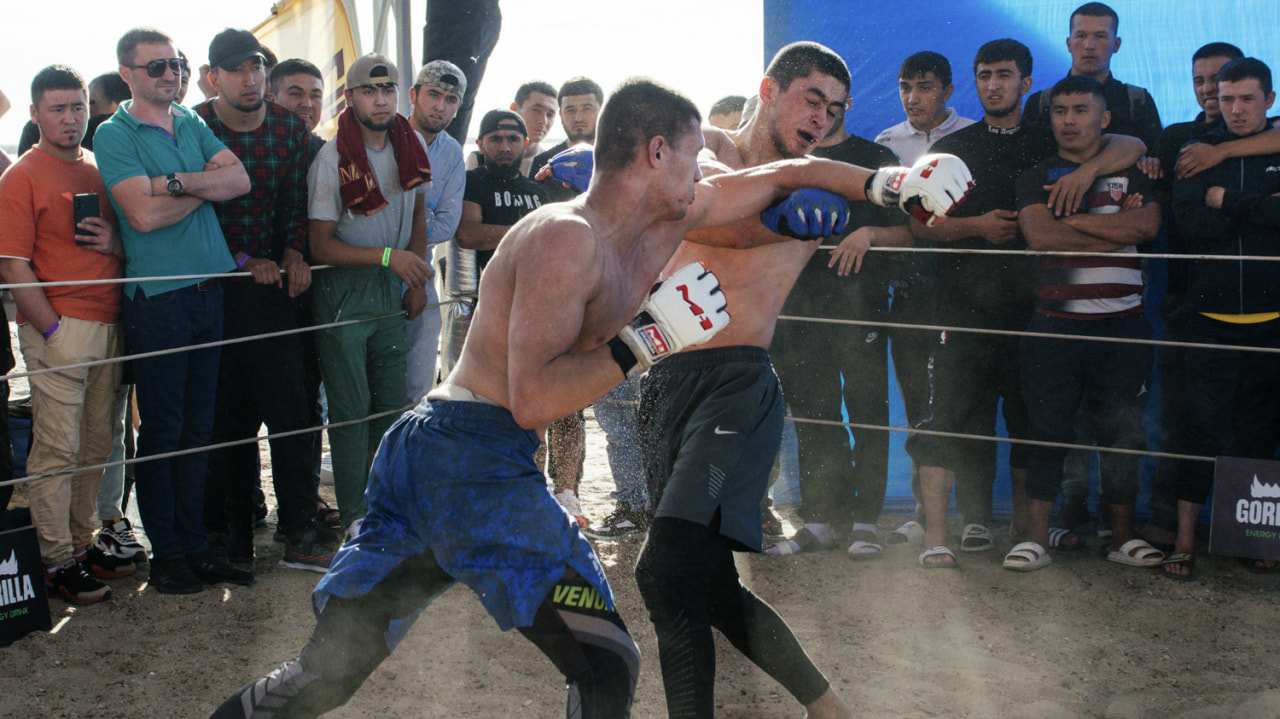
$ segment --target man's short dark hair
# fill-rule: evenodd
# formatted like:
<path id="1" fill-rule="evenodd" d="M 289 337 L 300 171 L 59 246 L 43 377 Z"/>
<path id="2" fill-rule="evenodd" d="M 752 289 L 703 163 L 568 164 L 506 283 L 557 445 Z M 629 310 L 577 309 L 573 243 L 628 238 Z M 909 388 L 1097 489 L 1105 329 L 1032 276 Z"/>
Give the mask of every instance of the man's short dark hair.
<path id="1" fill-rule="evenodd" d="M 1251 78 L 1258 80 L 1264 95 L 1269 95 L 1272 91 L 1272 75 L 1270 69 L 1264 62 L 1252 57 L 1243 57 L 1231 61 L 1224 65 L 1217 73 L 1217 79 L 1219 83 L 1226 82 L 1238 82 Z"/>
<path id="2" fill-rule="evenodd" d="M 264 69 L 269 73 L 278 63 L 278 57 L 270 48 L 264 45 L 260 45 L 264 59 Z"/>
<path id="3" fill-rule="evenodd" d="M 110 102 L 119 103 L 131 99 L 131 90 L 128 85 L 117 72 L 109 72 L 95 77 L 88 85 L 97 86 Z"/>
<path id="4" fill-rule="evenodd" d="M 270 71 L 269 78 L 269 86 L 272 94 L 278 94 L 281 84 L 286 77 L 299 74 L 309 75 L 318 79 L 323 83 L 323 75 L 317 66 L 307 60 L 298 58 L 290 58 L 276 64 Z"/>
<path id="5" fill-rule="evenodd" d="M 155 28 L 145 27 L 138 27 L 127 32 L 118 40 L 116 52 L 119 65 L 129 65 L 133 63 L 134 55 L 137 46 L 141 44 L 173 44 L 173 39 L 163 32 Z"/>
<path id="6" fill-rule="evenodd" d="M 1107 110 L 1107 102 L 1102 84 L 1090 77 L 1081 75 L 1070 75 L 1058 81 L 1050 91 L 1050 102 L 1062 95 L 1073 94 L 1083 94 L 1094 95 L 1101 101 L 1103 110 Z"/>
<path id="7" fill-rule="evenodd" d="M 1235 45 L 1224 42 L 1211 42 L 1201 47 L 1194 53 L 1192 58 L 1193 62 L 1203 59 L 1217 57 L 1222 57 L 1232 59 L 1238 59 L 1244 57 L 1243 51 Z"/>
<path id="8" fill-rule="evenodd" d="M 711 107 L 707 116 L 718 115 L 729 115 L 735 112 L 741 112 L 745 106 L 746 100 L 746 96 L 736 95 L 730 95 L 716 101 Z"/>
<path id="9" fill-rule="evenodd" d="M 915 79 L 922 78 L 928 73 L 932 72 L 944 86 L 952 85 L 952 72 L 950 63 L 946 57 L 936 52 L 930 51 L 921 51 L 906 58 L 900 68 L 898 75 L 898 79 Z"/>
<path id="10" fill-rule="evenodd" d="M 559 104 L 563 105 L 565 97 L 591 94 L 595 96 L 598 103 L 604 104 L 604 92 L 600 85 L 594 81 L 583 76 L 579 76 L 570 79 L 563 84 L 556 96 Z"/>
<path id="11" fill-rule="evenodd" d="M 550 83 L 540 80 L 534 80 L 522 84 L 517 90 L 514 101 L 517 107 L 522 106 L 528 99 L 531 94 L 538 93 L 546 95 L 550 97 L 557 97 L 557 91 Z"/>
<path id="12" fill-rule="evenodd" d="M 1113 34 L 1118 34 L 1118 27 L 1119 21 L 1118 16 L 1114 9 L 1103 3 L 1099 2 L 1088 2 L 1076 9 L 1071 15 L 1069 19 L 1069 33 L 1073 27 L 1075 18 L 1080 15 L 1092 17 L 1105 17 L 1111 20 Z"/>
<path id="13" fill-rule="evenodd" d="M 663 136 L 669 144 L 674 144 L 701 121 L 700 113 L 692 101 L 677 91 L 647 78 L 630 78 L 613 92 L 600 114 L 594 150 L 594 162 L 598 171 L 609 172 L 620 170 L 629 164 L 638 148 L 646 145 L 654 137 Z"/>
<path id="14" fill-rule="evenodd" d="M 974 66 L 975 76 L 980 64 L 991 64 L 1008 61 L 1013 61 L 1022 77 L 1026 78 L 1032 75 L 1033 62 L 1032 55 L 1028 47 L 1017 40 L 1006 38 L 987 42 L 980 47 L 975 55 Z"/>
<path id="15" fill-rule="evenodd" d="M 31 86 L 32 105 L 38 105 L 45 92 L 55 90 L 85 90 L 85 85 L 82 77 L 77 71 L 68 66 L 57 64 L 42 68 L 34 77 Z"/>
<path id="16" fill-rule="evenodd" d="M 779 85 L 781 91 L 785 92 L 796 78 L 806 77 L 816 70 L 837 80 L 848 90 L 851 82 L 850 74 L 846 64 L 840 56 L 830 49 L 818 43 L 803 41 L 789 44 L 780 49 L 768 65 L 765 74 Z"/>

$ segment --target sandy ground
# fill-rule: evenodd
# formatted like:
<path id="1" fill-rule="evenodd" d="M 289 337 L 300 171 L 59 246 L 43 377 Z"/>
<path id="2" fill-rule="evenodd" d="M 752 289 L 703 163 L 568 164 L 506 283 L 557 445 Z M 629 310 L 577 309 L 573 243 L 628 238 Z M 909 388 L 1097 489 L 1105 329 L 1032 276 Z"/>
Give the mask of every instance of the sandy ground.
<path id="1" fill-rule="evenodd" d="M 1274 640 L 1280 580 L 1250 575 L 1226 559 L 1200 556 L 1200 577 L 1186 585 L 1103 561 L 1096 539 L 1088 551 L 1056 556 L 1053 566 L 1029 576 L 1001 570 L 999 552 L 963 556 L 960 570 L 925 571 L 916 566 L 914 550 L 892 549 L 882 561 L 856 563 L 837 551 L 783 558 L 739 556 L 744 580 L 787 618 L 815 661 L 861 717 L 1146 717 L 1153 718 L 1280 717 L 1280 650 Z M 144 575 L 113 581 L 114 600 L 84 609 L 54 602 L 55 633 L 36 633 L 0 651 L 0 715 L 7 717 L 203 717 L 239 686 L 295 655 L 313 628 L 308 594 L 320 575 L 281 568 L 277 562 L 282 549 L 265 530 L 258 535 L 255 586 L 210 589 L 193 597 L 162 596 L 146 587 Z M 455 586 L 426 611 L 399 649 L 334 717 L 563 717 L 564 692 L 561 679 L 546 660 L 516 633 L 500 633 L 468 589 Z M 665 717 L 655 640 L 630 573 L 642 539 L 596 544 L 619 600 L 619 608 L 645 655 L 633 717 Z M 715 693 L 720 718 L 799 718 L 805 713 L 778 685 L 721 641 Z M 591 420 L 583 503 L 589 516 L 602 519 L 611 508 L 602 434 Z M 902 520 L 885 516 L 880 528 L 886 533 Z"/>

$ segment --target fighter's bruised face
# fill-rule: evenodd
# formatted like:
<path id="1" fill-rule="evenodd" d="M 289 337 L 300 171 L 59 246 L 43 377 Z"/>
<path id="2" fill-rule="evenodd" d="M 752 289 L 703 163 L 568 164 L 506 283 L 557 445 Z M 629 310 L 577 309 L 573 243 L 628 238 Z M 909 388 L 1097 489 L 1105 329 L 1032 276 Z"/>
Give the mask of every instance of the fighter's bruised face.
<path id="1" fill-rule="evenodd" d="M 568 95 L 564 97 L 564 103 L 560 110 L 562 124 L 567 136 L 570 146 L 583 142 L 593 143 L 595 138 L 597 119 L 601 104 L 594 94 L 589 93 L 584 95 Z"/>
<path id="2" fill-rule="evenodd" d="M 398 93 L 397 86 L 389 84 L 383 84 L 375 86 L 368 85 L 347 89 L 346 94 L 348 104 L 357 120 L 363 125 L 373 131 L 384 131 L 390 128 L 395 116 Z"/>
<path id="3" fill-rule="evenodd" d="M 784 91 L 774 79 L 766 77 L 761 86 L 761 99 L 762 119 L 767 120 L 770 139 L 777 152 L 784 158 L 802 157 L 812 151 L 827 134 L 848 103 L 848 90 L 842 82 L 815 69 L 808 76 L 795 78 Z"/>
<path id="4" fill-rule="evenodd" d="M 979 99 L 987 115 L 994 117 L 1006 117 L 1021 106 L 1022 98 L 1030 89 L 1032 82 L 1030 77 L 1023 78 L 1014 60 L 1007 60 L 989 64 L 983 63 L 978 64 L 975 75 L 975 83 Z"/>
<path id="5" fill-rule="evenodd" d="M 526 139 L 524 133 L 517 128 L 507 128 L 501 127 L 481 137 L 478 143 L 481 153 L 485 159 L 485 166 L 491 174 L 504 178 L 514 177 L 519 171 Z"/>
<path id="6" fill-rule="evenodd" d="M 1066 93 L 1053 98 L 1051 102 L 1051 123 L 1053 132 L 1060 150 L 1075 153 L 1083 152 L 1100 141 L 1102 131 L 1110 123 L 1110 113 L 1106 110 L 1104 100 L 1091 93 Z"/>

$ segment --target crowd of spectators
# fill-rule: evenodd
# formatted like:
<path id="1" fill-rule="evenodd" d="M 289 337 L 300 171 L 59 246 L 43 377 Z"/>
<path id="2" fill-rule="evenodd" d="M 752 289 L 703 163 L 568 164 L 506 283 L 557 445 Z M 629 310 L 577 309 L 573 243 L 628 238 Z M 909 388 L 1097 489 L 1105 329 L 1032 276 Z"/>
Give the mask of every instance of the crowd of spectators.
<path id="1" fill-rule="evenodd" d="M 575 198 L 590 179 L 547 164 L 564 150 L 593 143 L 605 91 L 587 77 L 521 84 L 509 108 L 485 112 L 470 152 L 454 137 L 475 70 L 434 59 L 411 77 L 382 55 L 352 62 L 333 139 L 315 134 L 325 114 L 324 75 L 305 58 L 279 60 L 248 31 L 227 29 L 215 37 L 195 80 L 206 99 L 185 104 L 193 70 L 172 37 L 143 27 L 121 37 L 117 70 L 85 82 L 76 69 L 54 64 L 35 75 L 19 156 L 0 179 L 0 275 L 12 290 L 33 403 L 28 497 L 52 594 L 83 605 L 110 597 L 109 584 L 150 560 L 150 583 L 163 593 L 193 593 L 208 584 L 253 582 L 254 526 L 264 518 L 256 434 L 270 430 L 271 472 L 285 567 L 324 572 L 346 529 L 362 519 L 370 458 L 400 409 L 419 401 L 457 360 L 476 304 L 481 273 L 509 227 L 541 205 Z M 968 199 L 946 223 L 934 227 L 867 204 L 856 209 L 836 249 L 807 265 L 781 314 L 953 328 L 945 331 L 781 322 L 772 342 L 774 363 L 795 417 L 853 423 L 852 445 L 844 427 L 797 423 L 802 528 L 767 551 L 780 556 L 843 545 L 855 560 L 875 560 L 893 545 L 918 546 L 923 568 L 957 567 L 945 520 L 953 487 L 963 523 L 959 551 L 991 551 L 995 443 L 956 435 L 995 436 L 998 411 L 1013 439 L 1139 450 L 1146 448 L 1142 420 L 1155 366 L 1163 399 L 1161 449 L 1176 454 L 1273 458 L 1280 424 L 1277 359 L 1249 347 L 1280 348 L 1280 298 L 1275 247 L 1280 231 L 1280 136 L 1266 116 L 1274 99 L 1269 68 L 1228 43 L 1209 42 L 1190 59 L 1199 116 L 1164 128 L 1150 92 L 1112 77 L 1109 60 L 1120 47 L 1119 18 L 1108 6 L 1091 1 L 1070 16 L 1071 74 L 1032 95 L 1032 53 L 1015 39 L 983 44 L 971 65 L 984 117 L 966 119 L 946 104 L 953 90 L 951 62 L 933 51 L 912 54 L 897 72 L 905 120 L 869 140 L 846 133 L 842 113 L 812 154 L 873 168 L 912 163 L 931 152 L 963 158 L 977 182 Z M 1161 459 L 1152 488 L 1149 525 L 1137 528 L 1137 456 L 1099 452 L 1100 500 L 1096 522 L 1087 509 L 1089 452 L 1015 444 L 1010 459 L 1014 516 L 1005 568 L 1029 572 L 1084 544 L 1083 528 L 1094 521 L 1113 561 L 1193 577 L 1196 521 L 1211 489 L 1211 463 Z M 615 512 L 592 524 L 577 499 L 585 446 L 582 412 L 551 424 L 545 462 L 555 497 L 588 536 L 607 541 L 645 530 L 650 520 L 636 424 L 637 377 L 595 403 L 615 484 Z M 908 438 L 917 515 L 884 537 L 877 530 L 887 482 L 889 355 L 911 427 L 927 431 Z M 1170 253 L 1239 255 L 1240 259 L 1168 262 L 1164 338 L 1216 347 L 1152 349 L 1144 302 L 1149 276 L 1142 255 L 1165 226 Z M 1108 253 L 1106 257 L 867 252 L 873 246 Z M 727 96 L 710 108 L 708 123 L 731 131 L 750 120 L 755 98 Z M 320 499 L 321 426 L 327 417 L 337 508 Z M 135 481 L 121 468 L 78 470 L 124 457 L 138 414 Z M 132 484 L 151 553 L 149 559 L 123 510 Z M 1053 338 L 968 334 L 964 328 L 1038 332 Z M 543 148 L 557 117 L 567 139 Z M 1246 560 L 1255 572 L 1275 569 L 1270 560 Z M 406 86 L 410 115 L 395 111 Z M 128 363 L 99 361 L 144 353 Z"/>

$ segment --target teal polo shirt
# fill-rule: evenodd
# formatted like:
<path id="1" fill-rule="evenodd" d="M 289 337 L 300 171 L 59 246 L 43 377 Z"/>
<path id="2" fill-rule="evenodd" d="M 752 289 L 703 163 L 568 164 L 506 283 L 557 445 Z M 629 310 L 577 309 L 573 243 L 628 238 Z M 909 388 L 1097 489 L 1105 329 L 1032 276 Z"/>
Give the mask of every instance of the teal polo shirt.
<path id="1" fill-rule="evenodd" d="M 171 138 L 157 127 L 141 122 L 126 111 L 133 101 L 125 101 L 111 118 L 101 124 L 94 137 L 94 147 L 99 169 L 119 221 L 126 257 L 125 278 L 173 275 L 211 275 L 235 270 L 235 263 L 229 251 L 212 203 L 206 201 L 192 213 L 175 224 L 148 232 L 140 232 L 130 225 L 124 212 L 110 192 L 118 182 L 138 176 L 150 178 L 177 172 L 200 172 L 214 155 L 227 148 L 195 113 L 177 104 L 171 106 L 175 135 Z M 123 287 L 125 298 L 133 298 L 138 287 L 147 297 L 196 284 L 198 279 L 128 282 Z"/>

